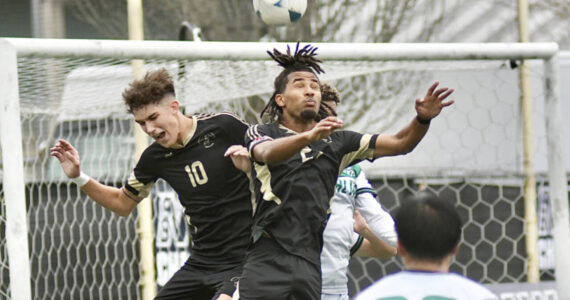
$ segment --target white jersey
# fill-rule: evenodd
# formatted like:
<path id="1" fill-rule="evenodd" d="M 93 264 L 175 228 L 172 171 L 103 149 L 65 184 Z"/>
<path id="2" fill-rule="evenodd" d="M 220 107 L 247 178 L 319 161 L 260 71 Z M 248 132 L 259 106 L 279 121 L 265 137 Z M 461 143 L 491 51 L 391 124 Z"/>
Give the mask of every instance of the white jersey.
<path id="1" fill-rule="evenodd" d="M 354 165 L 343 170 L 336 183 L 336 188 L 331 205 L 331 213 L 323 235 L 324 241 L 323 249 L 321 253 L 322 289 L 322 294 L 348 294 L 348 279 L 347 274 L 350 257 L 361 246 L 362 238 L 353 230 L 354 224 L 353 214 L 355 207 L 360 212 L 376 235 L 391 245 L 396 246 L 397 239 L 394 227 L 394 222 L 391 216 L 384 210 L 376 199 L 376 193 L 369 183 L 359 165 Z"/>
<path id="2" fill-rule="evenodd" d="M 403 271 L 387 276 L 365 289 L 355 297 L 356 300 L 398 299 L 405 300 L 421 300 L 429 298 L 434 299 L 478 300 L 494 300 L 498 299 L 496 295 L 486 288 L 478 283 L 460 275 L 452 273 L 442 273 L 419 271 Z"/>

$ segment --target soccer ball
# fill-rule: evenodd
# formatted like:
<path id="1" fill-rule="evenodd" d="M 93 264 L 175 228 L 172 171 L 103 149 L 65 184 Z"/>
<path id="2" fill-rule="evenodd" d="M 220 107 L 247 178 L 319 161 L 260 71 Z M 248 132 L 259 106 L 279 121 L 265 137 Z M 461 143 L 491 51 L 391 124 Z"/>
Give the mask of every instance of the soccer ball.
<path id="1" fill-rule="evenodd" d="M 305 12 L 307 7 L 307 0 L 253 0 L 254 10 L 264 23 L 271 25 L 286 25 L 299 20 Z"/>

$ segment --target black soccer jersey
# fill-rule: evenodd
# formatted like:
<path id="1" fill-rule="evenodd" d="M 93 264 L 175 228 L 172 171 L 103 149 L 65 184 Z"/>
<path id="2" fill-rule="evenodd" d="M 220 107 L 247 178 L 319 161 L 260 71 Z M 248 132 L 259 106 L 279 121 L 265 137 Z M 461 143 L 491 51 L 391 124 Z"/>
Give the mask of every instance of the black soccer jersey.
<path id="1" fill-rule="evenodd" d="M 254 190 L 257 198 L 254 218 L 253 235 L 254 241 L 264 233 L 271 236 L 289 253 L 300 256 L 318 265 L 323 242 L 322 236 L 331 199 L 334 193 L 335 183 L 338 175 L 345 167 L 365 159 L 373 160 L 374 147 L 377 136 L 347 131 L 335 131 L 328 138 L 313 142 L 285 161 L 281 163 L 269 165 L 253 161 L 252 173 L 254 180 Z M 245 139 L 251 155 L 255 146 L 266 141 L 295 134 L 296 133 L 282 126 L 275 124 L 266 124 L 250 126 Z"/>
<path id="2" fill-rule="evenodd" d="M 165 148 L 155 142 L 143 152 L 125 187 L 126 192 L 139 197 L 145 197 L 157 179 L 162 178 L 176 191 L 184 208 L 190 228 L 192 242 L 190 264 L 198 266 L 227 265 L 242 263 L 251 234 L 252 213 L 252 201 L 249 180 L 245 174 L 235 168 L 230 158 L 223 155 L 229 146 L 243 143 L 243 137 L 249 125 L 228 112 L 219 114 L 205 114 L 192 116 L 196 126 L 180 149 Z"/>

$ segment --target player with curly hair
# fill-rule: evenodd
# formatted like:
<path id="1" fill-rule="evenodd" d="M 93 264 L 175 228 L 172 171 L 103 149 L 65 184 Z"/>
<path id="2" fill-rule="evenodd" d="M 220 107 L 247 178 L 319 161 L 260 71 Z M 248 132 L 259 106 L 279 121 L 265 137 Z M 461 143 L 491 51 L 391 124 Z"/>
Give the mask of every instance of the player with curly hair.
<path id="1" fill-rule="evenodd" d="M 229 299 L 235 290 L 235 281 L 240 275 L 243 258 L 250 240 L 252 217 L 252 198 L 246 174 L 237 169 L 235 157 L 224 157 L 225 150 L 231 145 L 241 143 L 249 125 L 231 113 L 185 115 L 180 111 L 172 77 L 165 69 L 148 72 L 143 79 L 133 81 L 122 95 L 128 110 L 145 133 L 153 138 L 154 142 L 145 149 L 124 186 L 120 188 L 105 185 L 81 172 L 79 152 L 69 143 L 61 139 L 50 151 L 60 162 L 65 174 L 79 185 L 82 191 L 99 204 L 122 216 L 127 216 L 150 192 L 155 182 L 161 177 L 175 190 L 184 209 L 190 230 L 192 244 L 190 257 L 158 293 L 157 299 Z"/>

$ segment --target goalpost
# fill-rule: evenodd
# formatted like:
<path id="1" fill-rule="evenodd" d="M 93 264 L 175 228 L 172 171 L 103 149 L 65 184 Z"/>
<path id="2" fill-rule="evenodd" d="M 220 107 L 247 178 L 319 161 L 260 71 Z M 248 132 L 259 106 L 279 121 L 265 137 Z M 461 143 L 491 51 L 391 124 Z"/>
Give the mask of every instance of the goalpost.
<path id="1" fill-rule="evenodd" d="M 132 119 L 123 108 L 121 93 L 131 79 L 130 61 L 143 58 L 147 69 L 166 68 L 176 79 L 177 96 L 187 113 L 231 110 L 252 123 L 259 122 L 259 113 L 272 90 L 272 80 L 280 70 L 265 52 L 271 49 L 285 50 L 286 43 L 201 42 L 25 39 L 0 38 L 0 138 L 2 155 L 0 197 L 0 234 L 7 238 L 0 240 L 0 299 L 119 298 L 140 298 L 140 255 L 136 228 L 137 214 L 122 219 L 98 206 L 65 177 L 56 159 L 49 156 L 49 148 L 59 138 L 68 139 L 77 147 L 82 158 L 82 170 L 103 183 L 121 186 L 133 166 L 135 156 Z M 389 210 L 398 206 L 400 200 L 417 189 L 428 189 L 455 203 L 465 222 L 463 240 L 451 269 L 484 283 L 518 283 L 527 281 L 528 268 L 539 268 L 542 279 L 556 279 L 559 299 L 570 299 L 570 265 L 570 228 L 568 216 L 568 182 L 564 157 L 562 108 L 559 97 L 558 45 L 552 43 L 466 44 L 406 44 L 316 43 L 326 73 L 320 78 L 338 87 L 342 97 L 339 113 L 348 129 L 364 132 L 393 132 L 411 119 L 414 113 L 413 102 L 435 80 L 456 89 L 455 104 L 435 119 L 426 137 L 414 151 L 406 156 L 382 159 L 363 166 L 379 193 L 379 201 Z M 180 266 L 186 257 L 187 236 L 174 195 L 165 184 L 159 183 L 153 193 L 157 280 L 159 285 L 173 267 L 168 261 Z M 538 190 L 538 239 L 525 246 L 529 220 L 524 219 L 524 180 L 521 123 L 517 62 L 531 59 L 535 173 Z M 356 290 L 401 266 L 397 258 L 386 262 L 359 260 L 351 271 L 352 284 Z M 554 244 L 554 257 L 539 252 L 541 263 L 528 261 L 539 249 L 551 250 Z"/>

